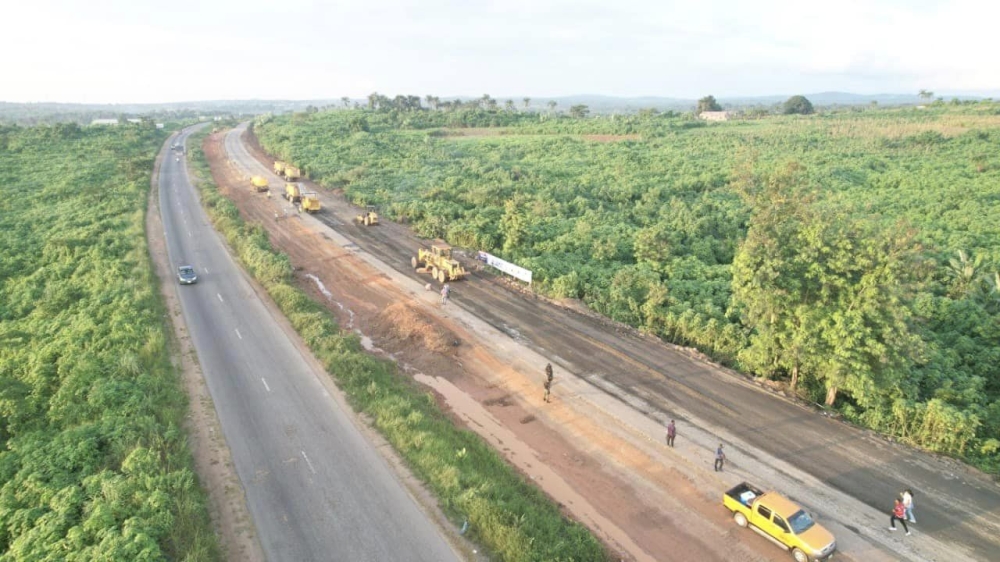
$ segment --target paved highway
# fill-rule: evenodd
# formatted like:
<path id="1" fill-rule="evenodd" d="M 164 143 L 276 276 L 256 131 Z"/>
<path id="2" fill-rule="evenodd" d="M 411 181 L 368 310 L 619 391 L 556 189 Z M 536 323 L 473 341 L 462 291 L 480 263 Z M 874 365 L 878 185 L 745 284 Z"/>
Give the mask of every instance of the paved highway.
<path id="1" fill-rule="evenodd" d="M 443 561 L 460 559 L 438 529 L 394 475 L 388 465 L 326 389 L 313 370 L 256 295 L 248 280 L 230 257 L 201 208 L 181 158 L 167 154 L 159 174 L 161 211 L 172 269 L 185 263 L 197 269 L 198 284 L 178 287 L 182 311 L 213 400 L 265 554 L 270 561 L 371 560 Z M 184 131 L 175 142 L 185 144 L 190 130 Z"/>

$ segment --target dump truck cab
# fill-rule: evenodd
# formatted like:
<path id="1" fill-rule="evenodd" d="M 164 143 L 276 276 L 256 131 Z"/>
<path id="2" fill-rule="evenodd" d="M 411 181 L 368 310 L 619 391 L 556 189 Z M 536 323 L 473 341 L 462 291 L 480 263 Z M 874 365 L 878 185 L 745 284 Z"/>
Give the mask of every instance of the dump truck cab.
<path id="1" fill-rule="evenodd" d="M 299 209 L 311 213 L 318 212 L 321 208 L 321 204 L 316 193 L 314 192 L 303 192 L 300 193 L 300 198 Z"/>
<path id="2" fill-rule="evenodd" d="M 723 505 L 732 512 L 734 520 L 740 527 L 748 527 L 777 545 L 789 551 L 797 562 L 810 562 L 828 559 L 836 551 L 836 542 L 834 536 L 827 530 L 815 522 L 809 514 L 798 504 L 775 492 L 764 492 L 747 483 L 743 482 L 725 493 L 723 497 Z"/>
<path id="3" fill-rule="evenodd" d="M 301 198 L 301 191 L 299 185 L 295 183 L 286 183 L 285 188 L 285 196 L 288 201 L 292 203 L 298 203 Z"/>

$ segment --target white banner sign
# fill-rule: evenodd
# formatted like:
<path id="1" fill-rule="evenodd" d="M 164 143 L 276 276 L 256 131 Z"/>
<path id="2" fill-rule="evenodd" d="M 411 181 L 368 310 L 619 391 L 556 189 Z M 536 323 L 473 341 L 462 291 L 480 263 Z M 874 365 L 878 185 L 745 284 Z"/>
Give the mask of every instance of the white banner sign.
<path id="1" fill-rule="evenodd" d="M 508 262 L 502 259 L 482 251 L 478 251 L 477 259 L 484 262 L 488 265 L 516 278 L 531 284 L 532 280 L 532 272 L 526 269 Z"/>

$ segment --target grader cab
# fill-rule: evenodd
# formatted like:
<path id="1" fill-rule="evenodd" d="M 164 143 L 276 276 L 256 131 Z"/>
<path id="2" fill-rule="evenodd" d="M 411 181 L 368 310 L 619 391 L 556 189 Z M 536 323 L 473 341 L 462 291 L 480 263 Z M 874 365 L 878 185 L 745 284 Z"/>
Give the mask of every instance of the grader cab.
<path id="1" fill-rule="evenodd" d="M 374 205 L 367 205 L 365 213 L 355 216 L 355 222 L 361 225 L 370 226 L 379 224 L 379 218 Z"/>
<path id="2" fill-rule="evenodd" d="M 460 263 L 452 258 L 452 248 L 447 244 L 440 242 L 431 245 L 430 249 L 419 248 L 417 256 L 411 257 L 411 264 L 416 271 L 430 272 L 435 279 L 442 283 L 464 279 L 469 274 Z"/>

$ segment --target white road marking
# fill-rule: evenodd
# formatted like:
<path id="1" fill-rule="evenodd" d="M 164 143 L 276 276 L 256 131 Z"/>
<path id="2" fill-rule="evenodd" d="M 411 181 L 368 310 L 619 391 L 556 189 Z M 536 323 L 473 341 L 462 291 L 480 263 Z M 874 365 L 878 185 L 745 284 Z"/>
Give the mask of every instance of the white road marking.
<path id="1" fill-rule="evenodd" d="M 193 235 L 189 229 L 188 231 L 189 237 L 193 237 Z"/>
<path id="2" fill-rule="evenodd" d="M 317 473 L 308 457 L 304 451 L 301 451 L 303 457 L 306 461 L 312 473 L 315 474 Z"/>
<path id="3" fill-rule="evenodd" d="M 236 334 L 241 340 L 243 339 L 238 329 L 234 329 L 234 330 Z"/>
<path id="4" fill-rule="evenodd" d="M 224 300 L 221 294 L 217 293 L 217 297 L 219 298 L 220 302 L 224 302 Z"/>
<path id="5" fill-rule="evenodd" d="M 262 377 L 261 379 L 263 384 L 268 392 L 270 393 L 271 391 L 265 379 Z"/>
<path id="6" fill-rule="evenodd" d="M 206 267 L 204 268 L 203 269 L 205 273 L 209 273 L 209 269 Z"/>

